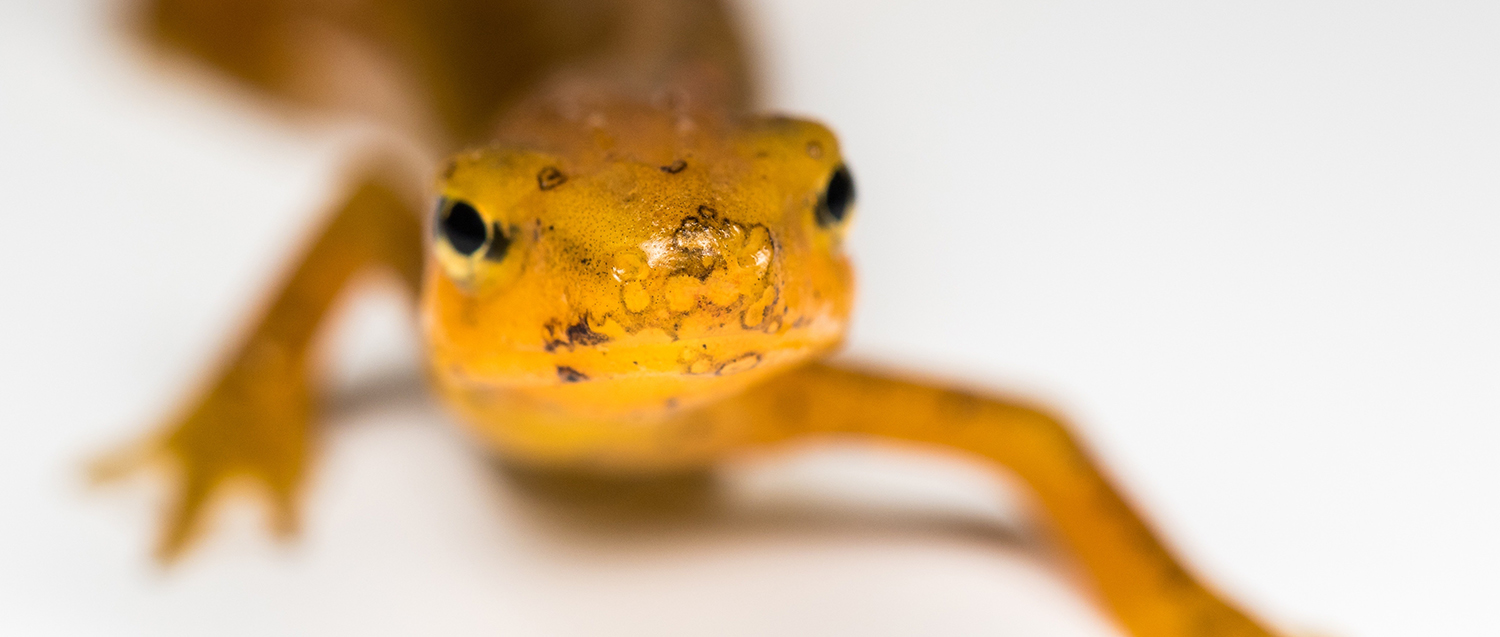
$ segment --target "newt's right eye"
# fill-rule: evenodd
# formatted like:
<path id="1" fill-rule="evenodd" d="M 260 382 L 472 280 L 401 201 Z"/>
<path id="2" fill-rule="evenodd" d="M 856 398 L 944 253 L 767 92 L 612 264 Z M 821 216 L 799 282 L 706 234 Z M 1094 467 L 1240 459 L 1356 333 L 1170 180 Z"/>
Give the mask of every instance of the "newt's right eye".
<path id="1" fill-rule="evenodd" d="M 444 238 L 455 251 L 465 256 L 471 255 L 484 246 L 488 239 L 487 233 L 488 225 L 476 209 L 470 204 L 462 200 L 450 200 L 440 199 L 436 226 L 440 237 Z"/>

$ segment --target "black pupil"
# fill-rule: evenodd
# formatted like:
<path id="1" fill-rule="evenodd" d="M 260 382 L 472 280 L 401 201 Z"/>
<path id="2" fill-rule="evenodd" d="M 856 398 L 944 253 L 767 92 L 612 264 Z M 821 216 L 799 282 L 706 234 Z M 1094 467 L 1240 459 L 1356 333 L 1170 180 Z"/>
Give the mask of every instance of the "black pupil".
<path id="1" fill-rule="evenodd" d="M 466 256 L 472 254 L 485 244 L 487 238 L 485 221 L 471 205 L 464 201 L 460 200 L 453 202 L 447 209 L 447 214 L 440 219 L 439 225 L 442 233 L 454 250 Z"/>
<path id="2" fill-rule="evenodd" d="M 832 225 L 843 221 L 848 211 L 855 198 L 854 182 L 850 173 L 846 166 L 840 166 L 830 178 L 818 210 L 819 221 L 826 225 Z"/>

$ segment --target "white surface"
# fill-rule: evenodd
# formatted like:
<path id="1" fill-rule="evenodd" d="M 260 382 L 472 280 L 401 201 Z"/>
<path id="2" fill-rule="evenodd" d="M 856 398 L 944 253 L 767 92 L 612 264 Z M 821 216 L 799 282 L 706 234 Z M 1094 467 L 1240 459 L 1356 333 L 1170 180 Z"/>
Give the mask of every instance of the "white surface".
<path id="1" fill-rule="evenodd" d="M 1282 623 L 1347 637 L 1496 635 L 1500 530 L 1500 334 L 1500 4 L 1473 2 L 852 2 L 777 0 L 756 11 L 777 106 L 823 118 L 840 131 L 858 178 L 862 205 L 853 243 L 863 280 L 854 354 L 1035 394 L 1065 407 L 1176 544 L 1226 590 Z M 963 467 L 855 450 L 816 452 L 737 468 L 733 483 L 739 509 L 730 519 L 625 533 L 553 523 L 530 509 L 425 400 L 397 397 L 345 414 L 328 439 L 300 544 L 276 549 L 241 512 L 185 567 L 161 575 L 146 560 L 153 502 L 145 488 L 85 495 L 78 466 L 89 453 L 141 429 L 182 394 L 269 279 L 323 197 L 345 134 L 287 128 L 243 105 L 154 78 L 111 35 L 94 1 L 0 4 L 0 268 L 0 511 L 0 634 L 81 634 L 1106 634 L 1099 620 L 1034 551 L 965 529 L 1005 529 L 999 487 Z M 359 313 L 341 346 L 349 375 L 409 365 L 412 338 L 389 306 Z"/>

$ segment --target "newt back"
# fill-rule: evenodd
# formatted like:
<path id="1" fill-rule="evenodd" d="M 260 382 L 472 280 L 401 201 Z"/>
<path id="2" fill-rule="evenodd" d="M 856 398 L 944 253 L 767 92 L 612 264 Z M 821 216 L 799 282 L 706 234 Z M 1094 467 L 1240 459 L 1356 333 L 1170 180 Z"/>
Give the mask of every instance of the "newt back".
<path id="1" fill-rule="evenodd" d="M 750 66 L 732 14 L 718 0 L 145 0 L 133 14 L 135 31 L 156 47 L 194 57 L 279 104 L 325 112 L 371 112 L 394 123 L 410 123 L 442 153 L 485 141 L 498 117 L 550 79 L 565 73 L 635 79 L 643 84 L 661 83 L 666 76 L 689 72 L 712 75 L 720 98 L 738 111 L 750 105 L 753 97 Z M 366 85 L 355 86 L 357 78 L 379 74 L 395 104 L 375 104 Z"/>

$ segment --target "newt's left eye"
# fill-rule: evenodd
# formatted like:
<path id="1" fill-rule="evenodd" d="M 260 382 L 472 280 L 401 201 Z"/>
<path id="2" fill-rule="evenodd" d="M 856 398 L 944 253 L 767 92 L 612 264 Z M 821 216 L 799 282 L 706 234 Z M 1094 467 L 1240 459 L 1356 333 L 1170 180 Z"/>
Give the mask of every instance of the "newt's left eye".
<path id="1" fill-rule="evenodd" d="M 457 253 L 468 256 L 479 250 L 488 240 L 487 232 L 488 226 L 477 210 L 470 204 L 462 200 L 452 200 L 442 199 L 439 205 L 437 228 L 441 237 L 445 239 Z"/>
<path id="2" fill-rule="evenodd" d="M 521 270 L 519 260 L 515 257 L 524 247 L 524 243 L 517 241 L 520 228 L 504 225 L 486 214 L 494 214 L 496 208 L 488 207 L 483 212 L 472 202 L 456 197 L 444 197 L 439 199 L 434 218 L 434 243 L 432 255 L 450 279 L 469 292 L 496 288 L 514 280 Z"/>
<path id="3" fill-rule="evenodd" d="M 852 176 L 846 165 L 840 165 L 830 178 L 818 202 L 817 213 L 817 219 L 820 224 L 826 227 L 832 227 L 844 221 L 855 199 L 855 189 Z"/>

